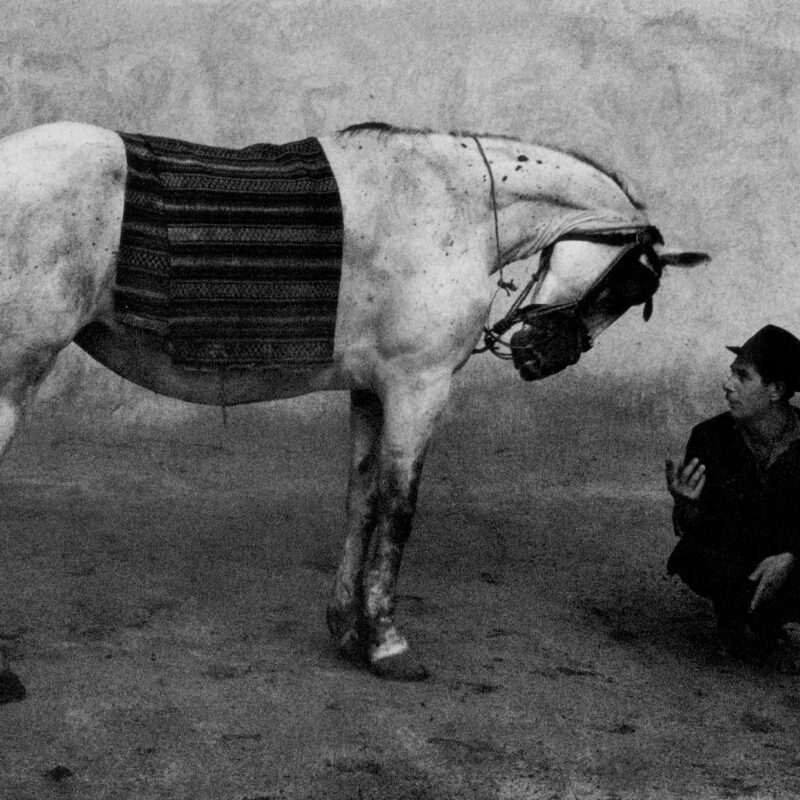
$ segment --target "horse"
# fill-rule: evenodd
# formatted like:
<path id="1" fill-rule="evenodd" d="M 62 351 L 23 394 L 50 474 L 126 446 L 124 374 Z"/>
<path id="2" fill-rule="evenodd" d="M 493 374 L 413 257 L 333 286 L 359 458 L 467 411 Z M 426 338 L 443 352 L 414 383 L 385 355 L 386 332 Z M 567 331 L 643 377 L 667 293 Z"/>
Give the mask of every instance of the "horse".
<path id="1" fill-rule="evenodd" d="M 129 185 L 133 171 L 122 133 L 76 122 L 55 122 L 12 134 L 0 141 L 0 452 L 6 450 L 36 392 L 60 352 L 72 341 L 123 378 L 161 394 L 194 403 L 228 406 L 284 398 L 325 390 L 342 390 L 350 393 L 350 444 L 344 546 L 327 609 L 327 626 L 339 651 L 382 677 L 415 680 L 428 676 L 395 619 L 395 591 L 404 548 L 409 539 L 426 448 L 455 376 L 473 354 L 485 350 L 513 360 L 523 379 L 540 379 L 576 362 L 606 328 L 631 307 L 644 304 L 646 315 L 665 266 L 693 266 L 707 259 L 705 253 L 669 251 L 633 188 L 618 174 L 582 154 L 507 137 L 397 128 L 381 123 L 356 124 L 316 140 L 331 169 L 341 203 L 340 264 L 329 358 L 288 369 L 262 364 L 223 370 L 190 368 L 173 358 L 156 331 L 128 325 L 120 311 L 119 263 Z M 505 266 L 524 260 L 536 266 L 522 291 L 505 278 Z M 507 316 L 489 327 L 493 299 L 503 290 L 517 298 Z"/>

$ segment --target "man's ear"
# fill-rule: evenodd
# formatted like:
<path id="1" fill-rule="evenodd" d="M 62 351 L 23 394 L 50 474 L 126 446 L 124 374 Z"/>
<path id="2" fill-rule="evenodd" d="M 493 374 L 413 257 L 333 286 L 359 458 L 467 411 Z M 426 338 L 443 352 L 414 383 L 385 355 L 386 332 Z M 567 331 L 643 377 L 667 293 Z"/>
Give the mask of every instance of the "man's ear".
<path id="1" fill-rule="evenodd" d="M 769 384 L 770 399 L 774 401 L 781 401 L 787 394 L 787 384 L 782 381 L 774 381 Z"/>

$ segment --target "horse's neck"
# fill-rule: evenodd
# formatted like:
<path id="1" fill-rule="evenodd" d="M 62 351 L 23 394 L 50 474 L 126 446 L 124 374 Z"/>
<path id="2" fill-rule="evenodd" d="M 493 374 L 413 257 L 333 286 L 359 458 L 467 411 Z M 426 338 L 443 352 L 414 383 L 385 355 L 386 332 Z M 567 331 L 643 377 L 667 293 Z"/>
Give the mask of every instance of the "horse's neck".
<path id="1" fill-rule="evenodd" d="M 566 153 L 535 145 L 530 145 L 512 140 L 492 140 L 483 146 L 494 183 L 500 245 L 503 263 L 528 257 L 567 233 L 575 230 L 596 231 L 647 224 L 644 214 L 615 178 L 594 166 Z"/>
<path id="2" fill-rule="evenodd" d="M 583 226 L 586 230 L 599 229 L 634 218 L 639 213 L 617 181 L 591 164 L 563 152 L 510 139 L 441 134 L 360 132 L 321 139 L 345 198 L 350 198 L 349 218 L 370 226 L 376 214 L 416 217 L 426 205 L 450 224 L 457 218 L 462 226 L 482 229 L 492 241 L 490 251 L 496 253 L 494 211 L 497 215 L 497 236 L 502 264 L 530 256 L 568 231 Z M 373 200 L 364 203 L 365 190 Z"/>
<path id="3" fill-rule="evenodd" d="M 571 209 L 597 209 L 627 213 L 636 202 L 622 187 L 617 178 L 590 162 L 569 153 L 548 147 L 511 140 L 490 138 L 482 141 L 485 154 L 494 174 L 499 204 L 512 203 L 518 200 L 548 201 Z"/>

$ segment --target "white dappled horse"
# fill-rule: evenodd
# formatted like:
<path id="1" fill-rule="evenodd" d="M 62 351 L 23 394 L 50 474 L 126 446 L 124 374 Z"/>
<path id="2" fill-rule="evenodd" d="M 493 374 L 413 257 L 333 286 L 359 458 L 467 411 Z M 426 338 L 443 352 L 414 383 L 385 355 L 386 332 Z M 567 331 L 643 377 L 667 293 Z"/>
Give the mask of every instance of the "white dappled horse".
<path id="1" fill-rule="evenodd" d="M 225 404 L 272 400 L 322 390 L 349 390 L 351 397 L 351 446 L 345 545 L 328 610 L 328 625 L 342 651 L 367 662 L 380 674 L 408 679 L 424 676 L 394 618 L 395 588 L 404 545 L 409 536 L 425 449 L 454 377 L 480 343 L 504 265 L 545 251 L 528 305 L 485 338 L 492 349 L 502 349 L 497 336 L 521 323 L 512 351 L 524 377 L 542 377 L 576 360 L 598 334 L 632 305 L 648 301 L 666 264 L 690 265 L 706 258 L 700 253 L 667 254 L 642 205 L 618 177 L 579 156 L 509 138 L 401 130 L 369 123 L 319 139 L 339 186 L 344 220 L 343 258 L 332 365 L 287 377 L 256 370 L 230 376 L 225 387 Z M 179 368 L 147 337 L 115 320 L 113 295 L 126 181 L 126 157 L 120 137 L 111 131 L 76 123 L 55 123 L 18 133 L 0 141 L 0 452 L 6 449 L 38 387 L 61 350 L 74 340 L 100 362 L 131 381 L 162 394 L 197 403 L 219 404 L 219 383 L 215 376 Z"/>

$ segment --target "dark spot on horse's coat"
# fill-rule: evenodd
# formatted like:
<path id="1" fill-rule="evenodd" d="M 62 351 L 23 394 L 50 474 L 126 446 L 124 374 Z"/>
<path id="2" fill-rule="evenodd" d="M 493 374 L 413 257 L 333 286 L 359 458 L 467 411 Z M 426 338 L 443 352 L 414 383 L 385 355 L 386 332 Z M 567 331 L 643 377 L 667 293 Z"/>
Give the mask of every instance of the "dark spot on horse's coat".
<path id="1" fill-rule="evenodd" d="M 502 177 L 502 181 L 506 181 L 508 177 L 507 175 L 506 175 Z"/>
<path id="2" fill-rule="evenodd" d="M 466 144 L 462 142 L 461 145 L 461 147 L 466 149 L 467 147 L 467 145 Z"/>
<path id="3" fill-rule="evenodd" d="M 515 168 L 515 171 L 518 171 L 522 169 L 522 167 L 523 166 L 519 165 Z"/>
<path id="4" fill-rule="evenodd" d="M 517 160 L 521 162 L 525 162 L 529 160 L 527 156 L 523 155 L 519 155 Z"/>
<path id="5" fill-rule="evenodd" d="M 542 163 L 543 165 L 543 161 L 538 159 L 537 158 L 536 163 L 541 165 Z"/>

